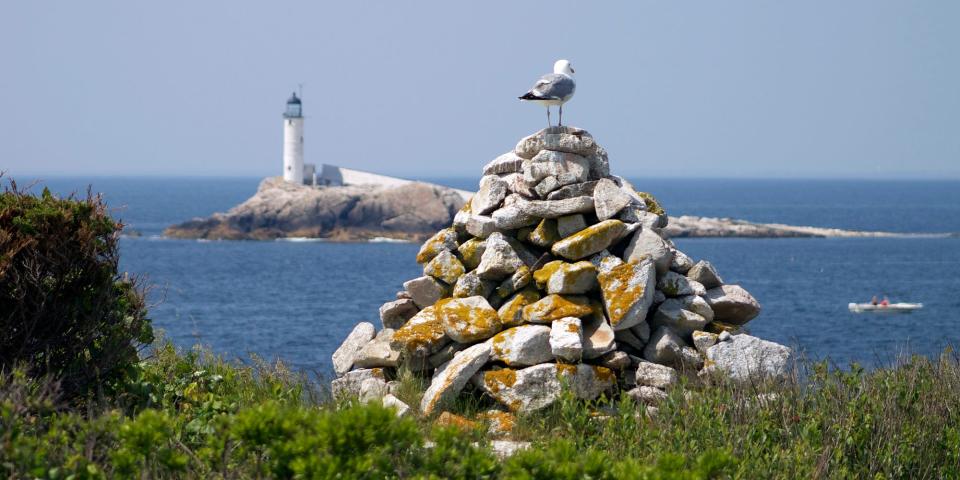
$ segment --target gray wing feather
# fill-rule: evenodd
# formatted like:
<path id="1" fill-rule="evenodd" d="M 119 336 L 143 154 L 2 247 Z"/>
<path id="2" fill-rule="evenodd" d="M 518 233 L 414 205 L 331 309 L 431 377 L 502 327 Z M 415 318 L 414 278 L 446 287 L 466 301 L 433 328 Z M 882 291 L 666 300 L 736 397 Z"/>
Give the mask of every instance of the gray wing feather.
<path id="1" fill-rule="evenodd" d="M 565 99 L 574 94 L 575 88 L 575 83 L 570 76 L 559 74 L 549 74 L 543 76 L 533 87 L 530 92 L 538 97 L 549 99 Z"/>

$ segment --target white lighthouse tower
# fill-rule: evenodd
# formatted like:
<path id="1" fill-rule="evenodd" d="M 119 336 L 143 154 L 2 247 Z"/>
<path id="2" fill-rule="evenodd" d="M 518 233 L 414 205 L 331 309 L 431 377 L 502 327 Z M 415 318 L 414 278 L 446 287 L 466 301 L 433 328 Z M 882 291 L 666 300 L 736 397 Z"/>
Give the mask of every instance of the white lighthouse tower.
<path id="1" fill-rule="evenodd" d="M 286 104 L 286 109 L 283 116 L 284 120 L 283 167 L 283 177 L 285 181 L 302 185 L 304 180 L 304 139 L 303 135 L 304 123 L 301 100 L 294 92 Z"/>

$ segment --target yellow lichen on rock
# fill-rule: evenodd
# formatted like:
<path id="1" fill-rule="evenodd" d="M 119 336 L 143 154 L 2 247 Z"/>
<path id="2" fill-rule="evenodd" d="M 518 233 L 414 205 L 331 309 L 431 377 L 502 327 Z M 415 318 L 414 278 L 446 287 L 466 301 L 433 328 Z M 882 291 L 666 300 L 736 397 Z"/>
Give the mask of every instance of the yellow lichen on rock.
<path id="1" fill-rule="evenodd" d="M 433 353 L 449 341 L 442 323 L 436 315 L 436 307 L 430 306 L 420 311 L 403 326 L 395 332 L 391 340 L 391 346 L 409 355 L 424 357 Z"/>
<path id="2" fill-rule="evenodd" d="M 544 290 L 549 279 L 561 266 L 566 263 L 561 260 L 555 260 L 545 264 L 533 273 L 533 278 L 538 288 Z"/>
<path id="3" fill-rule="evenodd" d="M 540 294 L 536 289 L 528 287 L 517 293 L 503 304 L 498 311 L 498 315 L 504 327 L 509 327 L 518 326 L 524 323 L 522 315 L 522 311 L 524 307 L 537 301 L 541 298 Z"/>
<path id="4" fill-rule="evenodd" d="M 496 311 L 489 304 L 486 299 L 480 296 L 474 296 L 465 298 L 449 298 L 441 300 L 436 303 L 436 314 L 442 323 L 445 331 L 450 338 L 461 343 L 470 343 L 489 338 L 501 330 L 502 324 Z"/>
<path id="5" fill-rule="evenodd" d="M 557 219 L 543 219 L 529 234 L 526 241 L 542 248 L 550 248 L 553 244 L 561 239 L 557 229 Z"/>
<path id="6" fill-rule="evenodd" d="M 592 225 L 557 242 L 551 247 L 551 252 L 555 255 L 574 260 L 578 260 L 601 251 L 607 248 L 621 237 L 626 231 L 626 225 L 621 221 L 611 219 Z"/>
<path id="7" fill-rule="evenodd" d="M 455 283 L 459 277 L 465 273 L 465 269 L 463 265 L 451 252 L 444 250 L 427 263 L 423 268 L 424 275 L 428 275 L 451 285 Z"/>
<path id="8" fill-rule="evenodd" d="M 459 246 L 458 249 L 462 262 L 466 270 L 470 271 L 476 269 L 480 263 L 483 251 L 483 240 L 478 238 L 471 238 Z"/>
<path id="9" fill-rule="evenodd" d="M 516 371 L 510 368 L 503 368 L 501 369 L 496 369 L 483 372 L 482 377 L 484 387 L 493 393 L 497 393 L 504 388 L 511 388 L 515 383 L 517 378 Z"/>
<path id="10" fill-rule="evenodd" d="M 600 273 L 598 279 L 609 320 L 611 326 L 615 328 L 626 320 L 631 324 L 644 319 L 632 317 L 645 317 L 648 300 L 652 297 L 652 285 L 655 274 L 649 261 L 644 261 L 639 264 L 630 262 L 618 265 Z M 633 307 L 639 304 L 642 308 L 637 309 Z"/>
<path id="11" fill-rule="evenodd" d="M 430 261 L 442 251 L 451 251 L 457 249 L 457 232 L 451 227 L 440 230 L 423 244 L 417 255 L 416 261 L 422 265 Z"/>
<path id="12" fill-rule="evenodd" d="M 435 425 L 449 427 L 453 427 L 465 430 L 471 430 L 475 429 L 479 426 L 477 422 L 472 421 L 466 418 L 452 413 L 448 411 L 443 411 L 435 421 Z"/>
<path id="13" fill-rule="evenodd" d="M 579 317 L 592 313 L 588 298 L 581 296 L 569 296 L 554 294 L 545 297 L 537 301 L 524 307 L 522 315 L 524 320 L 533 323 L 548 323 L 554 320 L 566 317 Z"/>

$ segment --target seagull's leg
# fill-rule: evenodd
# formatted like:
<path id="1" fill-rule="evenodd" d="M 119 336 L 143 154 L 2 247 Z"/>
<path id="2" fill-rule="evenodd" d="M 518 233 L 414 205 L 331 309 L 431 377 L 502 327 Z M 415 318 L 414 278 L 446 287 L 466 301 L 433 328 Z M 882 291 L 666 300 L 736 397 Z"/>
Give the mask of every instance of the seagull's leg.
<path id="1" fill-rule="evenodd" d="M 547 113 L 548 125 L 548 129 L 551 125 L 550 114 L 550 109 L 548 104 L 547 109 Z"/>
<path id="2" fill-rule="evenodd" d="M 559 107 L 559 119 L 558 126 L 562 126 L 562 103 Z"/>

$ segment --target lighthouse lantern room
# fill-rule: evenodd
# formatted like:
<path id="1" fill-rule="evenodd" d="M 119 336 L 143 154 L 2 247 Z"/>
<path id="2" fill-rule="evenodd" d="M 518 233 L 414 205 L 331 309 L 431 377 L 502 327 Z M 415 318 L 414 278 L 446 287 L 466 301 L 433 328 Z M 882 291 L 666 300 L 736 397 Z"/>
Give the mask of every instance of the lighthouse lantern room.
<path id="1" fill-rule="evenodd" d="M 286 104 L 286 109 L 283 116 L 284 126 L 283 161 L 283 180 L 300 185 L 304 184 L 304 146 L 302 104 L 301 100 L 294 91 Z"/>

